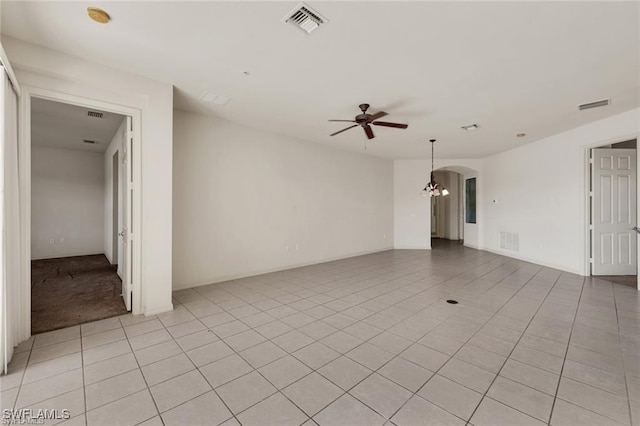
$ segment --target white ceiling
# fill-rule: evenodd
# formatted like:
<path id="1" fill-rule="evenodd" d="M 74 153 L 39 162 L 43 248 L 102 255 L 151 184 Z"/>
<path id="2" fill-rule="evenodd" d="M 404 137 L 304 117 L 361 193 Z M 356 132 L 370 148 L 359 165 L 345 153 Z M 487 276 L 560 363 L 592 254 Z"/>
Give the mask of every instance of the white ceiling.
<path id="1" fill-rule="evenodd" d="M 83 107 L 37 98 L 33 98 L 31 108 L 32 117 L 31 132 L 32 145 L 46 147 L 82 150 L 96 152 L 105 152 L 125 116 L 112 113 L 104 112 L 102 118 L 97 118 L 88 116 L 89 109 Z M 82 140 L 94 140 L 97 144 L 87 144 Z M 91 109 L 91 111 L 103 112 L 98 110 Z"/>
<path id="2" fill-rule="evenodd" d="M 390 114 L 385 120 L 410 123 L 407 130 L 374 127 L 377 137 L 367 144 L 367 153 L 390 158 L 429 158 L 429 138 L 438 138 L 436 156 L 454 158 L 480 158 L 639 106 L 639 2 L 313 2 L 309 4 L 331 21 L 309 36 L 281 20 L 298 2 L 20 2 L 2 1 L 3 34 L 175 85 L 175 107 L 218 116 L 250 126 L 332 146 L 362 151 L 367 138 L 358 127 L 334 137 L 327 136 L 345 126 L 326 119 L 350 119 L 358 113 L 358 103 L 371 103 L 371 113 L 382 109 Z M 114 19 L 107 25 L 96 24 L 85 15 L 88 5 L 103 7 Z M 611 97 L 611 106 L 579 113 L 577 104 Z M 204 104 L 198 100 L 206 92 L 233 97 L 227 105 Z M 466 133 L 460 126 L 477 122 L 482 128 Z M 524 138 L 515 138 L 520 131 L 528 135 Z"/>

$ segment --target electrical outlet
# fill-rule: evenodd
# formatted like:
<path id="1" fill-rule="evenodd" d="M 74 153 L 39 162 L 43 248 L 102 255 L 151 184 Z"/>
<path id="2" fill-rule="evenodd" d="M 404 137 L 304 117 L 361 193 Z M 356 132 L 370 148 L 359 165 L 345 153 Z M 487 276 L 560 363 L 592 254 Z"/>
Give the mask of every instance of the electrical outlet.
<path id="1" fill-rule="evenodd" d="M 65 243 L 65 238 L 63 237 L 61 238 L 60 239 L 60 243 L 63 244 Z"/>
<path id="2" fill-rule="evenodd" d="M 51 239 L 50 238 L 49 243 L 53 245 L 54 243 L 55 245 L 55 240 L 53 239 Z"/>
<path id="3" fill-rule="evenodd" d="M 287 244 L 285 247 L 285 251 L 289 252 L 289 247 Z"/>
<path id="4" fill-rule="evenodd" d="M 299 244 L 295 244 L 297 245 L 295 247 L 297 252 L 299 249 Z"/>

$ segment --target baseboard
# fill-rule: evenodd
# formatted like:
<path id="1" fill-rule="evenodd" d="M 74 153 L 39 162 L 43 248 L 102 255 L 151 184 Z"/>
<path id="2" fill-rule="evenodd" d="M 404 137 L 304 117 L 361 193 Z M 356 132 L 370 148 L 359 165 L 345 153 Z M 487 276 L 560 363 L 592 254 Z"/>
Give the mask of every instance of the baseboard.
<path id="1" fill-rule="evenodd" d="M 431 247 L 425 246 L 407 246 L 401 245 L 403 246 L 395 246 L 394 249 L 399 250 L 431 250 Z"/>
<path id="2" fill-rule="evenodd" d="M 189 284 L 174 284 L 172 289 L 175 291 L 207 285 L 245 278 L 297 268 L 329 262 L 339 260 L 387 251 L 395 249 L 393 247 L 388 247 L 374 250 L 355 253 L 347 255 L 325 258 L 320 260 L 301 263 L 284 266 L 271 269 L 256 271 L 245 274 L 222 276 L 209 281 Z"/>
<path id="3" fill-rule="evenodd" d="M 163 313 L 172 311 L 174 309 L 173 304 L 171 304 L 158 308 L 149 310 L 145 310 L 144 315 L 147 316 L 155 315 Z"/>
<path id="4" fill-rule="evenodd" d="M 62 255 L 55 257 L 32 257 L 31 261 L 32 260 L 51 260 L 62 259 L 72 257 L 76 257 L 91 256 L 104 255 L 106 258 L 106 254 L 104 252 L 101 252 L 97 253 L 88 253 L 72 254 L 68 254 Z"/>
<path id="5" fill-rule="evenodd" d="M 482 250 L 482 247 L 478 245 L 463 243 L 463 246 L 478 250 Z"/>
<path id="6" fill-rule="evenodd" d="M 560 265 L 550 263 L 535 259 L 527 258 L 527 257 L 503 251 L 488 248 L 484 248 L 481 250 L 485 251 L 503 256 L 512 258 L 534 264 L 574 274 L 581 276 L 585 276 L 583 271 L 576 270 Z"/>

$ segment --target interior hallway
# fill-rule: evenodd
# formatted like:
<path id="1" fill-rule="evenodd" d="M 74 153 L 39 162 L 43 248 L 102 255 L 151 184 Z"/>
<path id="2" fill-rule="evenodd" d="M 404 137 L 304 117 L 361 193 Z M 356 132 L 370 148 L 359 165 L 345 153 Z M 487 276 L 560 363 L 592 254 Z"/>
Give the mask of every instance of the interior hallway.
<path id="1" fill-rule="evenodd" d="M 397 425 L 416 425 L 428 421 L 455 425 L 530 424 L 579 425 L 640 424 L 640 300 L 637 290 L 598 279 L 586 278 L 458 245 L 427 251 L 395 250 L 174 292 L 175 311 L 151 317 L 127 315 L 39 335 L 20 345 L 10 366 L 10 374 L 0 378 L 3 408 L 70 408 L 73 424 L 177 424 L 303 424 L 311 418 L 318 424 L 382 425 L 388 420 Z M 446 304 L 447 298 L 459 301 L 459 305 Z"/>
<path id="2" fill-rule="evenodd" d="M 111 265 L 105 255 L 95 255 L 36 260 L 32 261 L 32 299 L 31 334 L 36 334 L 124 314 L 127 312 L 122 299 L 121 292 L 122 283 L 116 272 L 117 265 Z"/>

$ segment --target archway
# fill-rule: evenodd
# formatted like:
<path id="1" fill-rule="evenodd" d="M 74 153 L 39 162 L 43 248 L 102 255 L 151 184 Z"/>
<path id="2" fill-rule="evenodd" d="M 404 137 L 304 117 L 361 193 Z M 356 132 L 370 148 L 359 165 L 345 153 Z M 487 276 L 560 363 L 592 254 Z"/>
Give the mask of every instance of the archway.
<path id="1" fill-rule="evenodd" d="M 429 220 L 430 224 L 431 247 L 435 249 L 439 247 L 448 247 L 452 245 L 463 245 L 475 248 L 479 247 L 480 233 L 478 225 L 480 213 L 479 196 L 479 172 L 469 167 L 458 165 L 447 165 L 434 170 L 435 181 L 449 190 L 447 196 L 432 197 L 429 204 L 430 208 Z"/>

